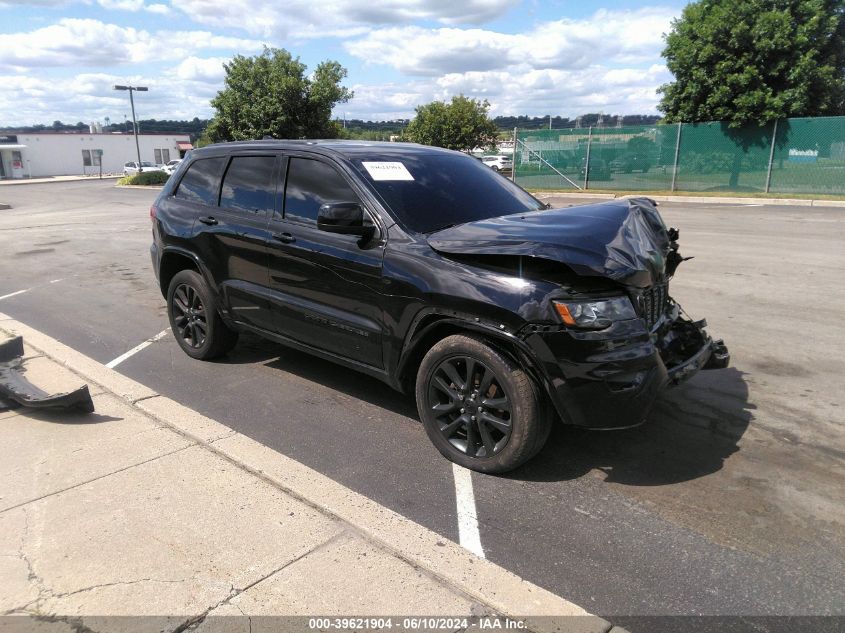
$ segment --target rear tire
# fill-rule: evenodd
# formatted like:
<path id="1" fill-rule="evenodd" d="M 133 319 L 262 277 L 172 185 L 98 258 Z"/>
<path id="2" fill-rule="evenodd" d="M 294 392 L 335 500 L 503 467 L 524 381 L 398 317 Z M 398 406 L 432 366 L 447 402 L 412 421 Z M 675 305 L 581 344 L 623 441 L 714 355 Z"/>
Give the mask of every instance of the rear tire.
<path id="1" fill-rule="evenodd" d="M 193 270 L 184 270 L 177 273 L 170 282 L 167 295 L 167 305 L 171 329 L 176 340 L 185 353 L 195 359 L 208 360 L 221 356 L 231 350 L 238 341 L 238 333 L 227 326 L 219 315 L 215 298 L 202 275 Z"/>
<path id="2" fill-rule="evenodd" d="M 543 448 L 551 427 L 550 411 L 539 389 L 530 376 L 505 355 L 482 339 L 467 335 L 452 335 L 438 342 L 424 357 L 417 374 L 416 393 L 418 411 L 429 438 L 444 457 L 464 467 L 484 473 L 503 473 L 521 466 Z"/>

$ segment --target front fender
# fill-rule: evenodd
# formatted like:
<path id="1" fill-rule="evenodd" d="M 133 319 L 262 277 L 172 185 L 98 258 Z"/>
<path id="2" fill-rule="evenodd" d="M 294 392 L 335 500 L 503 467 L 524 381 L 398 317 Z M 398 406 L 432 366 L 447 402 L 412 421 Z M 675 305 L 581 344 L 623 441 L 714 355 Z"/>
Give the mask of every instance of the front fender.
<path id="1" fill-rule="evenodd" d="M 436 341 L 455 333 L 475 333 L 485 338 L 503 352 L 532 377 L 540 388 L 550 399 L 561 417 L 565 416 L 564 407 L 557 400 L 552 380 L 534 354 L 532 348 L 503 325 L 487 321 L 481 317 L 435 308 L 431 308 L 421 312 L 413 323 L 401 352 L 396 373 L 399 389 L 406 387 L 410 378 L 409 372 L 415 369 L 421 359 Z"/>

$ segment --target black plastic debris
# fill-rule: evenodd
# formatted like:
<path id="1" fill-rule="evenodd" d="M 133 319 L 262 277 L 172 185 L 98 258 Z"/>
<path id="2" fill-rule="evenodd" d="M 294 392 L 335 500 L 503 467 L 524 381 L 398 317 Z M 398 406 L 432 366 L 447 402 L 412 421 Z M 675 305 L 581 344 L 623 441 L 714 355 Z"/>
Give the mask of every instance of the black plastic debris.
<path id="1" fill-rule="evenodd" d="M 94 412 L 94 406 L 87 384 L 69 393 L 48 394 L 29 382 L 21 372 L 23 365 L 22 357 L 24 353 L 23 338 L 19 336 L 0 343 L 0 409 L 12 409 L 21 406 L 36 408 L 59 408 L 72 409 L 85 412 Z"/>

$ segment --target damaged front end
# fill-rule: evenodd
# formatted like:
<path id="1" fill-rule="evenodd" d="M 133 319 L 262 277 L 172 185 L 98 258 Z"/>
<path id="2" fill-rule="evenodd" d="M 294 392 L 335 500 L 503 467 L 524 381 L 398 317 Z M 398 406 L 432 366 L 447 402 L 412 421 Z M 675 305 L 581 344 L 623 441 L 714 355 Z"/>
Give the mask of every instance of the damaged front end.
<path id="1" fill-rule="evenodd" d="M 458 258 L 472 257 L 475 264 L 504 257 L 518 258 L 519 274 L 531 281 L 521 302 L 525 325 L 517 334 L 531 350 L 530 358 L 563 420 L 571 424 L 595 428 L 624 428 L 643 423 L 660 391 L 688 380 L 699 370 L 727 367 L 730 357 L 724 342 L 710 338 L 704 320 L 692 321 L 669 295 L 669 283 L 683 258 L 678 251 L 678 231 L 666 227 L 652 200 L 642 198 L 508 216 L 454 227 L 430 236 L 429 242 L 436 251 Z M 556 265 L 557 275 L 548 273 Z"/>

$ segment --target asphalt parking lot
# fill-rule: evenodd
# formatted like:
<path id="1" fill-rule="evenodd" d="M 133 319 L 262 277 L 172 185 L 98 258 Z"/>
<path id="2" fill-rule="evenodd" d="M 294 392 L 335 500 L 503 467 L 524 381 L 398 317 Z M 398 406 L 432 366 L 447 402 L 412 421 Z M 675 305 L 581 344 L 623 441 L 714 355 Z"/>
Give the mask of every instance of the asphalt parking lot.
<path id="1" fill-rule="evenodd" d="M 845 332 L 839 321 L 845 310 L 845 208 L 663 203 L 660 208 L 668 223 L 680 229 L 681 254 L 695 258 L 682 264 L 672 284 L 672 294 L 694 318 L 706 317 L 711 334 L 727 342 L 733 358 L 732 368 L 702 373 L 662 398 L 648 424 L 629 431 L 598 432 L 556 427 L 544 451 L 526 466 L 502 478 L 472 474 L 481 546 L 487 558 L 597 614 L 616 617 L 643 614 L 842 614 L 845 598 Z M 414 402 L 373 380 L 255 337 L 243 337 L 235 351 L 220 362 L 202 363 L 189 359 L 167 335 L 117 365 L 120 372 L 311 467 L 452 540 L 459 540 L 453 468 L 431 446 L 416 416 Z M 150 266 L 148 209 L 157 192 L 116 188 L 111 181 L 2 186 L 0 200 L 14 207 L 0 212 L 0 310 L 98 360 L 107 364 L 168 328 L 165 306 Z"/>

